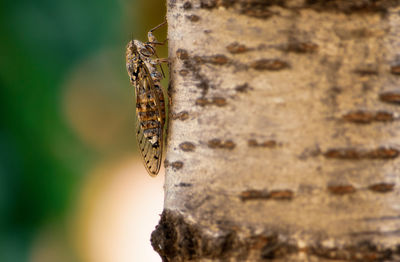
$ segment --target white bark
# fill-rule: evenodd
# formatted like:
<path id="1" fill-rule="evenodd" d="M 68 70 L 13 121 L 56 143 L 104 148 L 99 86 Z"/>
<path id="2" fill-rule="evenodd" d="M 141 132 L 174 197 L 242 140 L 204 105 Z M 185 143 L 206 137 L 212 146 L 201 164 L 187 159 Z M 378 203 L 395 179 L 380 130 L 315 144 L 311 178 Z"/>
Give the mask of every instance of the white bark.
<path id="1" fill-rule="evenodd" d="M 322 261 L 334 259 L 339 261 L 397 261 L 400 241 L 399 152 L 400 141 L 398 115 L 400 100 L 399 78 L 400 30 L 399 1 L 313 1 L 199 0 L 193 1 L 169 0 L 168 9 L 171 107 L 167 150 L 164 212 L 159 225 L 152 236 L 152 244 L 165 261 L 261 261 L 267 259 L 278 261 Z"/>

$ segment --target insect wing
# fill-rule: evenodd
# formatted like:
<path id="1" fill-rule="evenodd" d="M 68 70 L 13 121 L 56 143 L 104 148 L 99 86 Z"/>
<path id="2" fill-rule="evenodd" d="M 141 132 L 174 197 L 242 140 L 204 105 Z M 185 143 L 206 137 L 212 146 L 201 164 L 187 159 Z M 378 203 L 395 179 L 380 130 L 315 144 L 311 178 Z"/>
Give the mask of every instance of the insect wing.
<path id="1" fill-rule="evenodd" d="M 157 175 L 161 166 L 163 145 L 163 131 L 165 108 L 163 111 L 163 100 L 160 104 L 160 91 L 162 93 L 161 89 L 155 85 L 153 80 L 146 65 L 143 63 L 139 71 L 139 77 L 136 86 L 136 101 L 137 123 L 136 127 L 138 146 L 144 162 L 145 167 L 151 176 Z"/>

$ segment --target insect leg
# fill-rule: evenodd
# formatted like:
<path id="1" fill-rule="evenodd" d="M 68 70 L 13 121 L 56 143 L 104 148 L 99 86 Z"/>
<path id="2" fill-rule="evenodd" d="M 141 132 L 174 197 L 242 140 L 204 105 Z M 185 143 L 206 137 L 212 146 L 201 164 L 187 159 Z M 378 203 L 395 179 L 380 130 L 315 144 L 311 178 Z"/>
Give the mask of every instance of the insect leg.
<path id="1" fill-rule="evenodd" d="M 154 39 L 153 40 L 155 41 L 146 42 L 145 44 L 156 46 L 154 45 L 165 45 L 165 43 L 169 40 L 167 39 L 163 40 L 165 41 L 160 42 L 156 40 L 154 36 L 153 35 Z"/>
<path id="2" fill-rule="evenodd" d="M 157 45 L 164 45 L 167 41 L 169 39 L 166 39 L 162 42 L 157 41 L 156 37 L 153 34 L 154 31 L 163 26 L 167 24 L 167 23 L 166 19 L 165 21 L 152 29 L 148 32 L 148 39 L 149 41 L 144 44 L 149 47 L 153 52 L 153 53 L 157 58 L 152 61 L 151 63 L 155 65 L 160 65 L 161 73 L 162 71 L 163 78 L 165 78 L 165 74 L 163 69 L 161 65 L 161 63 L 167 63 L 168 61 L 168 59 L 159 59 L 155 49 L 156 44 Z"/>
<path id="3" fill-rule="evenodd" d="M 168 58 L 156 58 L 152 60 L 153 65 L 154 64 L 156 64 L 159 65 L 157 64 L 167 63 L 169 62 Z"/>
<path id="4" fill-rule="evenodd" d="M 164 79 L 165 77 L 165 75 L 161 64 L 164 63 L 168 63 L 168 58 L 157 58 L 159 57 L 152 59 L 151 63 L 154 65 L 159 65 L 163 76 Z M 157 57 L 157 54 L 156 55 Z"/>
<path id="5" fill-rule="evenodd" d="M 149 31 L 148 33 L 148 37 L 149 43 L 161 43 L 163 42 L 158 42 L 156 39 L 156 38 L 153 34 L 154 31 L 163 26 L 168 22 L 166 21 L 163 22 Z"/>

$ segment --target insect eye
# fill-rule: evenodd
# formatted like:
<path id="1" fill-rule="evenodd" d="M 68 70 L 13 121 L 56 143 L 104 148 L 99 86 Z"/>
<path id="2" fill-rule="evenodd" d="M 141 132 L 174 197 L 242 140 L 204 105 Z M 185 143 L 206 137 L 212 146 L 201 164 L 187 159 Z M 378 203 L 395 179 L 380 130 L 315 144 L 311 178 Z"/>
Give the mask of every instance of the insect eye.
<path id="1" fill-rule="evenodd" d="M 153 47 L 149 45 L 150 46 L 146 46 L 146 49 L 149 54 L 150 55 L 154 55 L 155 51 Z"/>

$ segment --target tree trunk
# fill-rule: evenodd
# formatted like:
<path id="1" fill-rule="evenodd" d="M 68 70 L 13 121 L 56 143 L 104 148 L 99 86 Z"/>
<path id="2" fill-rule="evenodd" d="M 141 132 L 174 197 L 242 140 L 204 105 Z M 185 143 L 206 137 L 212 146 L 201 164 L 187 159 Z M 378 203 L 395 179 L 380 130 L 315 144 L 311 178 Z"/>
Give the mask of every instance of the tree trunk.
<path id="1" fill-rule="evenodd" d="M 169 90 L 172 99 L 165 166 L 166 170 L 164 211 L 159 224 L 152 235 L 152 245 L 165 261 L 400 261 L 400 235 L 399 158 L 400 52 L 400 1 L 392 0 L 263 0 L 198 0 L 194 1 L 168 0 L 169 49 L 171 84 Z"/>

